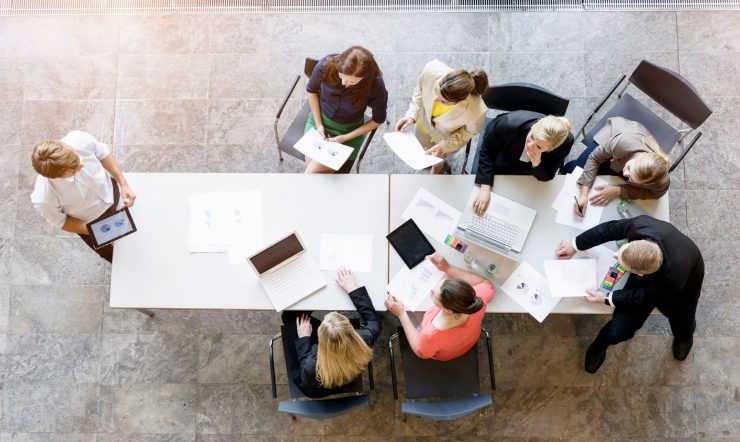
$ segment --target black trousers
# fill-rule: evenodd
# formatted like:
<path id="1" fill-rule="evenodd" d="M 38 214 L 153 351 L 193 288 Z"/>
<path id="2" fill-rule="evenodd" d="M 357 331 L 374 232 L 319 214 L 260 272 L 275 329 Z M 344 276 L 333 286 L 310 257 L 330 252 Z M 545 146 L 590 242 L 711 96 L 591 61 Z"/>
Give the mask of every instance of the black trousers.
<path id="1" fill-rule="evenodd" d="M 657 305 L 658 310 L 668 318 L 673 336 L 679 341 L 686 341 L 693 337 L 696 325 L 695 317 L 696 309 L 700 295 L 704 274 L 704 264 L 701 260 L 692 271 L 686 287 L 674 295 L 673 299 L 678 299 L 677 303 L 665 302 Z M 615 308 L 612 319 L 602 328 L 594 343 L 600 351 L 610 346 L 626 341 L 632 338 L 637 330 L 639 330 L 652 312 L 652 307 L 621 306 Z M 631 284 L 635 284 L 634 279 L 631 275 L 624 289 L 629 289 Z"/>
<path id="2" fill-rule="evenodd" d="M 112 262 L 113 250 L 113 243 L 107 245 L 101 248 L 96 249 L 89 234 L 78 234 L 78 236 L 94 251 L 102 258 L 109 262 Z M 117 183 L 111 176 L 111 181 L 113 185 L 113 196 L 114 202 L 108 209 L 95 220 L 96 221 L 111 215 L 115 212 L 118 206 L 120 198 L 120 191 Z"/>

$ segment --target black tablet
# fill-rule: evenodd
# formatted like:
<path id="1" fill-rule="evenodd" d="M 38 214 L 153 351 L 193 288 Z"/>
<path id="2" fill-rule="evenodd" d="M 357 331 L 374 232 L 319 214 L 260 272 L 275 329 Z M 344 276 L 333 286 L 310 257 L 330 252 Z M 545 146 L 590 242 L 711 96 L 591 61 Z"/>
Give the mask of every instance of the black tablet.
<path id="1" fill-rule="evenodd" d="M 413 220 L 414 219 L 410 219 L 387 235 L 387 239 L 407 266 L 411 269 L 424 260 L 426 256 L 435 253 L 435 249 L 433 247 Z"/>
<path id="2" fill-rule="evenodd" d="M 103 247 L 125 236 L 132 234 L 137 230 L 128 208 L 123 208 L 104 218 L 95 220 L 87 224 L 87 228 L 89 232 L 93 244 L 96 249 Z"/>

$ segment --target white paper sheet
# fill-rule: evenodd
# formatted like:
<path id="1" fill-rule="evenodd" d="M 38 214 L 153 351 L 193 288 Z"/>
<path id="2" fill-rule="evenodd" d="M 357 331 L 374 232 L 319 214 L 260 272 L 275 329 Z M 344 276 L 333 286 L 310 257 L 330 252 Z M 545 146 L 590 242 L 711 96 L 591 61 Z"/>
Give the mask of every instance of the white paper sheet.
<path id="1" fill-rule="evenodd" d="M 383 137 L 393 152 L 408 165 L 415 170 L 425 169 L 441 162 L 444 159 L 426 154 L 424 149 L 419 142 L 414 134 L 410 132 L 387 132 Z"/>
<path id="2" fill-rule="evenodd" d="M 398 271 L 389 284 L 386 289 L 388 293 L 392 294 L 402 302 L 407 310 L 411 311 L 415 311 L 427 297 L 431 296 L 431 292 L 439 281 L 445 274 L 439 270 L 431 263 L 426 259 L 411 270 L 404 266 Z"/>
<path id="3" fill-rule="evenodd" d="M 190 253 L 225 253 L 234 245 L 239 244 L 238 250 L 254 250 L 261 246 L 263 238 L 262 213 L 262 193 L 258 191 L 243 191 L 241 192 L 218 192 L 192 195 L 189 200 L 189 210 L 190 214 L 187 243 Z"/>
<path id="4" fill-rule="evenodd" d="M 353 152 L 353 148 L 345 145 L 323 139 L 320 134 L 313 128 L 308 130 L 304 135 L 294 146 L 299 152 L 334 170 L 339 170 Z"/>
<path id="5" fill-rule="evenodd" d="M 580 187 L 577 182 L 583 172 L 583 168 L 577 167 L 573 173 L 566 175 L 565 182 L 558 195 L 551 206 L 558 212 L 556 218 L 556 223 L 570 226 L 584 230 L 591 228 L 599 224 L 605 207 L 601 206 L 588 205 L 584 217 L 579 217 L 574 211 L 575 197 L 580 196 Z M 588 194 L 589 198 L 595 194 L 594 188 L 598 185 L 608 185 L 607 181 L 598 176 Z"/>
<path id="6" fill-rule="evenodd" d="M 372 272 L 373 244 L 373 237 L 369 235 L 322 234 L 320 240 L 320 249 L 319 266 L 320 270 L 335 270 L 341 266 L 345 266 L 356 272 Z"/>
<path id="7" fill-rule="evenodd" d="M 557 305 L 562 298 L 555 298 L 550 294 L 547 283 L 544 277 L 538 272 L 527 262 L 522 262 L 519 266 L 504 283 L 501 288 L 505 293 L 526 310 L 537 320 L 541 323 Z"/>
<path id="8" fill-rule="evenodd" d="M 613 257 L 615 251 L 611 250 L 604 246 L 600 245 L 587 250 L 578 252 L 572 259 L 584 258 L 588 258 L 596 260 L 596 269 L 597 283 L 600 283 L 606 275 L 611 266 L 617 263 L 617 259 Z"/>
<path id="9" fill-rule="evenodd" d="M 417 192 L 412 200 L 402 214 L 402 219 L 407 220 L 412 218 L 422 231 L 439 242 L 444 243 L 448 234 L 452 233 L 455 229 L 462 213 L 457 210 L 425 189 L 421 187 Z"/>
<path id="10" fill-rule="evenodd" d="M 571 259 L 569 260 L 544 260 L 544 265 L 548 286 L 553 297 L 581 297 L 586 295 L 586 289 L 597 289 L 596 264 L 596 259 Z"/>

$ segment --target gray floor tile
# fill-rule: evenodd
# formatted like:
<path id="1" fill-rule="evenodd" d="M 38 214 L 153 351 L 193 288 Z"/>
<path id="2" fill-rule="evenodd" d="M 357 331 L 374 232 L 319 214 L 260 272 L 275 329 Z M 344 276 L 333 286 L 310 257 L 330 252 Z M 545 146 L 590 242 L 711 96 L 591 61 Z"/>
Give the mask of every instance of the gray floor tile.
<path id="1" fill-rule="evenodd" d="M 5 374 L 6 382 L 20 381 L 25 382 L 57 382 L 96 383 L 98 377 L 100 354 L 100 337 L 96 335 L 56 335 L 33 334 L 29 335 L 8 335 L 5 354 Z"/>
<path id="2" fill-rule="evenodd" d="M 196 434 L 98 434 L 97 437 L 96 442 L 196 442 Z"/>
<path id="3" fill-rule="evenodd" d="M 708 271 L 697 308 L 696 318 L 697 322 L 696 334 L 700 336 L 713 337 L 735 337 L 740 336 L 740 326 L 737 320 L 737 316 L 740 311 L 740 300 L 728 278 L 715 276 L 711 273 L 712 267 Z M 727 279 L 727 281 L 720 284 L 712 281 L 719 279 Z"/>
<path id="4" fill-rule="evenodd" d="M 740 190 L 725 190 L 721 191 L 711 190 L 692 190 L 686 192 L 687 218 L 688 226 L 702 229 L 702 234 L 717 237 L 724 237 L 728 240 L 734 240 L 740 238 L 739 230 L 728 230 L 727 227 L 740 221 L 740 216 L 734 208 L 733 202 L 737 201 L 740 196 Z"/>
<path id="5" fill-rule="evenodd" d="M 106 288 L 102 286 L 41 286 L 25 285 L 23 286 L 13 286 L 10 291 L 9 306 L 10 316 L 8 326 L 8 332 L 18 335 L 38 333 L 73 334 L 98 334 L 102 328 L 104 303 L 106 298 Z"/>
<path id="6" fill-rule="evenodd" d="M 96 442 L 96 434 L 92 433 L 79 433 L 75 434 L 53 433 L 26 433 L 14 432 L 12 433 L 0 433 L 0 441 L 5 442 Z"/>
<path id="7" fill-rule="evenodd" d="M 282 415 L 276 412 L 277 404 L 271 397 L 270 386 L 238 384 L 234 385 L 224 384 L 220 385 L 198 385 L 198 396 L 197 432 L 204 434 L 241 434 L 264 435 L 288 435 L 292 426 L 287 425 L 291 419 L 286 415 Z"/>
<path id="8" fill-rule="evenodd" d="M 296 77 L 302 70 L 305 58 L 302 54 L 298 53 L 282 52 L 284 53 L 252 54 L 246 57 L 240 54 L 212 54 L 209 93 L 209 97 L 237 99 L 250 98 L 284 98 Z M 289 68 L 275 72 L 270 65 L 276 60 L 281 60 L 280 64 Z M 250 78 L 249 82 L 242 81 L 246 78 Z"/>
<path id="9" fill-rule="evenodd" d="M 7 285 L 0 285 L 0 333 L 8 333 L 9 313 L 9 305 L 10 291 L 11 287 Z"/>
<path id="10" fill-rule="evenodd" d="M 440 52 L 455 52 L 459 53 L 472 52 L 486 52 L 490 50 L 487 40 L 488 30 L 488 18 L 486 14 L 448 13 L 442 14 L 411 13 L 398 16 L 397 23 L 398 34 L 395 40 L 396 51 L 400 53 L 407 52 L 420 52 L 420 50 L 433 48 Z M 430 29 L 444 29 L 444 32 L 429 32 Z"/>
<path id="11" fill-rule="evenodd" d="M 737 27 L 729 24 L 736 23 L 740 18 L 740 14 L 736 11 L 706 11 L 702 12 L 677 12 L 678 39 L 679 49 L 686 52 L 692 51 L 705 52 L 711 52 L 740 51 L 740 31 Z"/>
<path id="12" fill-rule="evenodd" d="M 21 150 L 20 146 L 0 146 L 0 236 L 12 237 L 15 229 L 16 215 L 17 210 L 16 201 L 18 182 L 18 178 L 19 158 L 21 154 Z"/>
<path id="13" fill-rule="evenodd" d="M 696 428 L 699 439 L 739 438 L 740 434 L 737 424 L 740 419 L 740 407 L 736 406 L 740 398 L 740 387 L 696 387 L 696 410 L 697 417 Z"/>
<path id="14" fill-rule="evenodd" d="M 226 99 L 222 100 L 210 100 L 209 109 L 208 142 L 212 145 L 224 145 L 237 144 L 248 145 L 274 143 L 273 122 L 282 101 L 276 99 Z M 281 120 L 287 125 L 278 132 L 282 135 L 292 121 L 293 117 L 298 111 L 298 99 L 305 99 L 304 89 L 294 91 L 293 97 L 297 99 L 290 101 L 286 107 L 284 116 Z M 286 93 L 289 85 L 286 84 Z"/>
<path id="15" fill-rule="evenodd" d="M 118 69 L 116 89 L 116 95 L 118 99 L 207 99 L 208 91 L 209 58 L 200 54 L 142 54 L 140 55 L 119 55 L 118 60 Z"/>
<path id="16" fill-rule="evenodd" d="M 113 126 L 114 100 L 72 100 L 68 101 L 54 100 L 46 100 L 44 101 L 24 101 L 22 109 L 23 122 L 22 126 L 21 143 L 28 145 L 33 145 L 44 139 L 60 139 L 71 130 L 78 129 L 92 134 L 97 140 L 107 143 L 113 142 Z"/>
<path id="17" fill-rule="evenodd" d="M 678 55 L 674 49 L 670 52 L 647 52 L 641 53 L 633 51 L 619 53 L 607 52 L 603 50 L 585 53 L 585 90 L 587 95 L 591 97 L 604 97 L 623 74 L 629 77 L 643 59 L 658 65 L 678 72 Z"/>
<path id="18" fill-rule="evenodd" d="M 696 365 L 691 357 L 682 362 L 674 359 L 672 353 L 672 336 L 637 336 L 624 343 L 609 349 L 605 365 L 609 364 L 608 368 L 612 369 L 612 373 L 606 384 L 630 388 L 637 386 L 658 386 L 689 387 L 693 385 L 694 374 L 697 370 Z"/>
<path id="19" fill-rule="evenodd" d="M 495 52 L 534 51 L 551 51 L 578 52 L 584 49 L 584 27 L 589 27 L 589 15 L 581 12 L 547 12 L 543 13 L 523 12 L 489 14 L 489 25 L 488 50 Z"/>
<path id="20" fill-rule="evenodd" d="M 28 238 L 16 238 L 13 245 L 13 257 L 11 267 L 12 283 L 18 285 L 29 284 L 48 285 L 52 284 L 67 285 L 99 285 L 105 282 L 104 268 L 110 265 L 94 252 L 79 238 L 26 237 Z M 3 249 L 0 246 L 0 263 Z"/>
<path id="21" fill-rule="evenodd" d="M 693 350 L 692 348 L 695 368 L 695 378 L 698 385 L 705 386 L 740 386 L 740 373 L 736 370 L 740 357 L 740 339 L 736 337 L 709 337 L 707 338 L 696 338 Z"/>
<path id="22" fill-rule="evenodd" d="M 23 102 L 19 100 L 2 100 L 0 103 L 0 144 L 20 144 L 21 140 L 21 135 L 18 130 L 21 123 L 22 112 L 23 106 Z"/>
<path id="23" fill-rule="evenodd" d="M 75 432 L 92 433 L 96 431 L 97 415 L 97 394 L 98 386 L 94 384 L 84 384 L 53 382 L 5 382 L 4 387 L 4 394 L 2 420 L 2 431 L 7 432 L 51 432 L 68 433 Z"/>
<path id="24" fill-rule="evenodd" d="M 155 54 L 174 53 L 191 54 L 195 53 L 204 54 L 208 52 L 209 40 L 208 25 L 211 17 L 204 15 L 168 15 L 166 16 L 130 16 L 121 18 L 121 30 L 118 43 L 118 50 L 120 54 L 134 54 L 151 53 Z"/>
<path id="25" fill-rule="evenodd" d="M 676 50 L 677 45 L 675 12 L 632 12 L 628 13 L 610 12 L 588 13 L 586 26 L 590 29 L 599 29 L 599 32 L 583 32 L 585 50 L 590 52 L 595 51 L 624 52 L 645 51 L 663 52 Z"/>
<path id="26" fill-rule="evenodd" d="M 121 386 L 100 386 L 100 393 L 98 419 L 98 433 L 159 433 L 172 434 L 185 433 L 194 434 L 196 419 L 196 389 L 195 385 L 173 384 L 132 384 Z"/>
<path id="27" fill-rule="evenodd" d="M 494 83 L 519 82 L 527 82 L 539 85 L 559 95 L 567 97 L 585 97 L 584 54 L 580 52 L 510 52 L 506 53 L 496 52 L 491 53 L 489 74 Z"/>
<path id="28" fill-rule="evenodd" d="M 24 64 L 25 78 L 24 96 L 25 100 L 60 100 L 83 99 L 114 99 L 116 95 L 116 55 L 109 55 L 47 56 L 27 57 Z"/>
<path id="29" fill-rule="evenodd" d="M 23 100 L 24 87 L 23 66 L 21 57 L 0 57 L 0 100 L 19 101 Z"/>
<path id="30" fill-rule="evenodd" d="M 156 315 L 152 318 L 135 310 L 110 308 L 110 303 L 107 299 L 104 305 L 103 333 L 125 334 L 148 333 L 181 334 L 192 334 L 197 330 L 198 318 L 198 312 L 193 310 L 175 310 L 159 309 L 155 311 Z"/>
<path id="31" fill-rule="evenodd" d="M 56 16 L 34 17 L 26 16 L 5 20 L 0 29 L 0 55 L 53 55 L 66 54 L 73 55 L 96 54 L 115 54 L 118 46 L 118 18 L 109 16 Z"/>
<path id="32" fill-rule="evenodd" d="M 740 96 L 740 88 L 736 80 L 740 72 L 740 52 L 727 54 L 729 56 L 717 57 L 717 53 L 705 52 L 682 52 L 680 63 L 680 71 L 683 76 L 690 79 L 692 83 L 702 95 L 706 97 L 729 96 Z"/>
<path id="33" fill-rule="evenodd" d="M 715 143 L 707 139 L 700 139 L 684 159 L 686 178 L 686 188 L 691 190 L 740 189 L 740 148 L 737 144 Z"/>
<path id="34" fill-rule="evenodd" d="M 153 383 L 165 384 L 169 383 L 186 384 L 195 382 L 197 373 L 197 344 L 195 335 L 137 334 L 112 334 L 103 336 L 102 345 L 99 382 L 104 385 L 111 385 Z"/>
<path id="35" fill-rule="evenodd" d="M 206 140 L 206 131 L 208 104 L 206 100 L 118 100 L 116 107 L 116 124 L 115 141 L 117 145 L 136 144 L 148 145 L 153 144 L 203 144 Z"/>
<path id="36" fill-rule="evenodd" d="M 241 383 L 260 384 L 270 384 L 269 368 L 264 358 L 254 357 L 264 351 L 271 336 L 263 335 L 225 335 L 221 333 L 216 334 L 200 336 L 198 371 L 198 382 L 202 384 L 237 384 Z M 285 373 L 284 365 L 276 364 L 276 372 L 281 374 Z M 278 341 L 276 353 L 282 353 L 282 348 Z M 287 379 L 284 374 L 281 379 Z"/>
<path id="37" fill-rule="evenodd" d="M 122 170 L 129 172 L 138 172 L 195 173 L 204 171 L 206 167 L 206 156 L 209 149 L 204 145 L 129 145 L 115 146 L 115 158 Z"/>

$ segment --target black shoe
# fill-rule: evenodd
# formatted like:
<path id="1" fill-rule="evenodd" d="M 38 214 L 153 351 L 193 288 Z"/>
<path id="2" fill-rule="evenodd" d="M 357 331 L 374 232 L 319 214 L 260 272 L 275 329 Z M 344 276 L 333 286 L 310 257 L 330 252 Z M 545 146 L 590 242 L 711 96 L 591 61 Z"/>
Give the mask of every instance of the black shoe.
<path id="1" fill-rule="evenodd" d="M 673 351 L 673 356 L 676 360 L 683 361 L 687 358 L 692 348 L 693 344 L 693 338 L 689 338 L 688 340 L 679 342 L 676 338 L 674 338 L 672 347 Z"/>
<path id="2" fill-rule="evenodd" d="M 599 352 L 594 346 L 593 342 L 588 348 L 586 354 L 584 366 L 586 372 L 593 374 L 597 372 L 603 363 L 605 359 L 606 355 L 606 348 Z"/>

